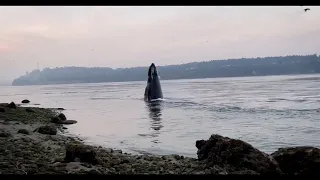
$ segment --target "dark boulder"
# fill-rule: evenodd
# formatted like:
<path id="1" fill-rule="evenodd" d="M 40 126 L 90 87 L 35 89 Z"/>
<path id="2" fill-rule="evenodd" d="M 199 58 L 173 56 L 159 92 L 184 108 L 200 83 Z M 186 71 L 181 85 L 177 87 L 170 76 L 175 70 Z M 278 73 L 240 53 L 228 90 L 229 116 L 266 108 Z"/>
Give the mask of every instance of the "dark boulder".
<path id="1" fill-rule="evenodd" d="M 28 130 L 24 129 L 20 129 L 19 128 L 18 133 L 29 135 L 30 133 Z"/>
<path id="2" fill-rule="evenodd" d="M 320 149 L 312 147 L 293 147 L 289 148 L 281 148 L 277 151 L 271 154 L 274 159 L 278 162 L 281 169 L 283 173 L 290 175 L 315 175 L 319 176 L 320 174 Z"/>
<path id="3" fill-rule="evenodd" d="M 197 156 L 198 154 L 198 159 L 210 167 L 210 166 L 217 165 L 223 167 L 230 173 L 235 172 L 233 173 L 250 172 L 251 175 L 257 173 L 262 174 L 281 174 L 281 171 L 277 162 L 269 155 L 265 153 L 260 151 L 249 144 L 243 141 L 229 138 L 218 135 L 213 135 L 207 140 L 200 140 L 196 141 L 196 146 L 198 149 Z"/>
<path id="4" fill-rule="evenodd" d="M 57 116 L 62 120 L 67 120 L 66 116 L 62 113 L 61 113 Z"/>
<path id="5" fill-rule="evenodd" d="M 6 112 L 5 109 L 6 108 L 0 107 L 0 112 Z"/>
<path id="6" fill-rule="evenodd" d="M 52 124 L 53 123 L 60 123 L 58 122 L 63 121 L 57 116 L 53 117 L 51 119 Z"/>
<path id="7" fill-rule="evenodd" d="M 68 162 L 74 162 L 78 159 L 81 161 L 79 162 L 84 162 L 92 164 L 97 164 L 98 162 L 96 158 L 96 153 L 94 149 L 90 146 L 78 143 L 71 143 L 66 146 L 66 152 L 65 161 Z"/>
<path id="8" fill-rule="evenodd" d="M 15 103 L 13 102 L 10 103 L 6 106 L 9 108 L 16 109 L 17 107 Z"/>
<path id="9" fill-rule="evenodd" d="M 7 107 L 8 105 L 8 103 L 0 103 L 0 107 Z"/>
<path id="10" fill-rule="evenodd" d="M 57 116 L 51 118 L 51 122 L 53 123 L 60 124 L 74 124 L 78 122 L 74 120 L 66 120 L 66 116 L 62 113 Z"/>
<path id="11" fill-rule="evenodd" d="M 55 135 L 57 134 L 57 130 L 56 127 L 45 125 L 47 126 L 42 126 L 34 130 L 34 132 L 37 132 L 42 134 Z"/>
<path id="12" fill-rule="evenodd" d="M 26 99 L 24 100 L 22 100 L 21 104 L 22 103 L 27 104 L 25 103 L 30 103 L 30 101 Z"/>
<path id="13" fill-rule="evenodd" d="M 30 108 L 26 108 L 26 111 L 32 113 L 36 112 L 34 110 Z"/>
<path id="14" fill-rule="evenodd" d="M 60 121 L 56 123 L 59 124 L 64 124 L 68 125 L 69 124 L 74 124 L 78 122 L 75 120 L 66 120 L 64 121 Z"/>

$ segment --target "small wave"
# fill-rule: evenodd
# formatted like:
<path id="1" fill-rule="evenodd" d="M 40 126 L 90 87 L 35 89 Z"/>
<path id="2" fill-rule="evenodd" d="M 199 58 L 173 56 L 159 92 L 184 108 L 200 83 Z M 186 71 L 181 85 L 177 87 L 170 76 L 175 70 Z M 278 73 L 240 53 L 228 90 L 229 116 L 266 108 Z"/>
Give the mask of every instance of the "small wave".
<path id="1" fill-rule="evenodd" d="M 78 92 L 63 92 L 60 94 L 76 94 L 80 92 Z"/>
<path id="2" fill-rule="evenodd" d="M 17 95 L 18 96 L 25 95 L 29 95 L 31 94 L 18 93 L 13 95 L 16 96 Z"/>
<path id="3" fill-rule="evenodd" d="M 151 102 L 161 101 L 165 101 L 165 99 L 161 98 L 157 98 L 159 99 L 152 99 Z"/>
<path id="4" fill-rule="evenodd" d="M 96 98 L 89 98 L 89 100 L 108 100 L 113 99 L 115 98 L 107 97 L 98 97 Z"/>
<path id="5" fill-rule="evenodd" d="M 272 98 L 266 101 L 267 102 L 275 102 L 284 101 L 299 102 L 304 102 L 309 100 L 307 99 L 292 99 L 278 98 Z"/>
<path id="6" fill-rule="evenodd" d="M 312 80 L 320 80 L 320 77 L 306 77 L 302 78 L 296 78 L 288 79 L 288 81 L 298 81 L 303 80 L 307 81 Z"/>
<path id="7" fill-rule="evenodd" d="M 157 137 L 157 135 L 155 134 L 138 134 L 138 136 L 145 137 Z"/>

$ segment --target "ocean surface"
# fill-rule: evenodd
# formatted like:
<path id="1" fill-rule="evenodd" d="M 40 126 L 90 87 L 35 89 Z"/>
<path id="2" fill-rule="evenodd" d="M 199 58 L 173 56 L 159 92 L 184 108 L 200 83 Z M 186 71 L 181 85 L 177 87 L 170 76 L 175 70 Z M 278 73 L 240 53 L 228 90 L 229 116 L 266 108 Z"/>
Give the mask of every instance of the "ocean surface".
<path id="1" fill-rule="evenodd" d="M 62 107 L 66 109 L 64 112 L 68 119 L 77 120 L 78 124 L 68 125 L 67 135 L 77 135 L 84 139 L 86 143 L 113 148 L 121 149 L 125 152 L 137 154 L 178 154 L 186 156 L 196 157 L 195 141 L 209 138 L 211 134 L 218 134 L 243 140 L 264 152 L 271 153 L 281 147 L 298 146 L 320 146 L 320 75 L 294 75 L 290 76 L 275 76 L 207 79 L 183 80 L 166 80 L 161 81 L 164 99 L 161 103 L 149 104 L 143 101 L 143 97 L 146 82 L 131 82 L 59 85 L 35 86 L 22 86 L 18 87 L 6 86 L 0 87 L 0 102 L 7 102 L 14 101 L 18 103 L 25 99 L 29 99 L 31 104 L 36 103 L 43 107 L 55 108 Z"/>

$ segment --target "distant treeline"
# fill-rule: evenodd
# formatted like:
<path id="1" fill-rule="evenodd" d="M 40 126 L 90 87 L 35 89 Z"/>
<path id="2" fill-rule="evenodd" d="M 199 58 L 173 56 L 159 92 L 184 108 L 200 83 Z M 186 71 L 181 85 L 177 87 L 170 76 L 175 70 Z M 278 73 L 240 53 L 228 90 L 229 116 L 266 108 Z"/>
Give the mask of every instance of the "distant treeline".
<path id="1" fill-rule="evenodd" d="M 161 80 L 178 79 L 214 78 L 217 77 L 232 77 L 255 76 L 276 75 L 299 74 L 303 74 L 320 73 L 320 57 L 315 54 L 313 55 L 296 55 L 281 57 L 248 58 L 221 60 L 213 60 L 205 62 L 195 62 L 179 65 L 157 66 Z M 51 69 L 50 68 L 46 68 L 41 71 L 39 70 L 35 70 L 14 80 L 11 85 L 37 85 L 58 84 L 81 83 L 117 82 L 130 81 L 142 81 L 147 80 L 148 63 L 145 67 L 119 68 L 117 69 L 97 67 L 93 68 L 79 67 L 63 67 Z"/>

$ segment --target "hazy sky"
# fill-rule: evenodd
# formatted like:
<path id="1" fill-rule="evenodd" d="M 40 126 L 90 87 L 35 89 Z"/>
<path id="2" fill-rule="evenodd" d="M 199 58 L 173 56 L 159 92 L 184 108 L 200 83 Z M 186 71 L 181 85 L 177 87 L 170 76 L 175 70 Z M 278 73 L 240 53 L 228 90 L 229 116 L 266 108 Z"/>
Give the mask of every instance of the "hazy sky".
<path id="1" fill-rule="evenodd" d="M 35 69 L 38 61 L 40 68 L 47 67 L 74 66 L 95 66 L 120 67 L 147 66 L 154 61 L 156 65 L 177 64 L 195 61 L 203 61 L 215 59 L 302 54 L 310 54 L 319 53 L 320 47 L 320 7 L 310 7 L 311 11 L 305 13 L 302 6 L 280 7 L 239 7 L 189 6 L 183 7 L 171 6 L 127 7 L 123 6 L 115 7 L 100 6 L 94 7 L 66 7 L 60 6 L 34 7 L 30 6 L 20 7 L 12 7 L 2 6 L 0 10 L 0 81 L 13 79 L 28 71 Z"/>

